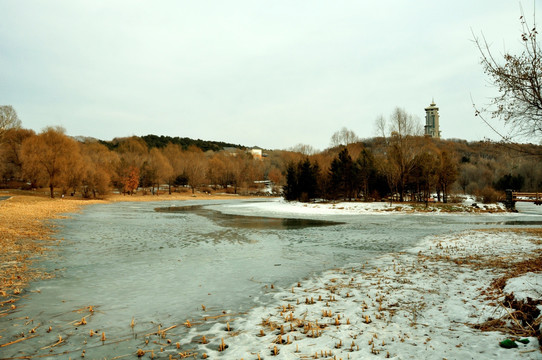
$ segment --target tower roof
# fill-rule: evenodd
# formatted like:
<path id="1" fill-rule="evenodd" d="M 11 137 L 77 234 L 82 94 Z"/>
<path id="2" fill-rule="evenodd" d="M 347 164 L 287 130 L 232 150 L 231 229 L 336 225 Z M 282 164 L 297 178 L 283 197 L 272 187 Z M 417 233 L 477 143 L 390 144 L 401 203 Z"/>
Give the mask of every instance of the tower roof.
<path id="1" fill-rule="evenodd" d="M 432 102 L 429 106 L 425 108 L 426 111 L 431 110 L 437 110 L 439 109 L 436 105 L 434 101 L 434 97 L 432 100 Z"/>

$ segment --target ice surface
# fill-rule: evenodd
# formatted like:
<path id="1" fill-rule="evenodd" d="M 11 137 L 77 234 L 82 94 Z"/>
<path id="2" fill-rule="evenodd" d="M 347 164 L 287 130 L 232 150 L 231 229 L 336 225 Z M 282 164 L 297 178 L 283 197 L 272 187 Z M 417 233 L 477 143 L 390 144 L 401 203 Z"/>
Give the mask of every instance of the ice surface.
<path id="1" fill-rule="evenodd" d="M 487 215 L 408 214 L 385 211 L 387 204 L 301 204 L 271 201 L 131 203 L 91 206 L 69 220 L 61 220 L 60 245 L 42 265 L 56 274 L 54 279 L 34 283 L 12 317 L 0 317 L 1 343 L 20 338 L 22 332 L 29 338 L 0 350 L 0 358 L 62 354 L 75 359 L 85 350 L 86 358 L 110 358 L 126 355 L 134 357 L 137 348 L 145 352 L 145 358 L 180 358 L 179 353 L 205 353 L 227 359 L 256 359 L 258 354 L 269 359 L 281 327 L 271 330 L 272 324 L 279 324 L 289 314 L 305 324 L 325 325 L 318 337 L 311 338 L 299 327 L 284 335 L 293 343 L 279 346 L 277 359 L 297 359 L 328 351 L 340 358 L 372 358 L 371 350 L 395 358 L 473 358 L 539 358 L 539 353 L 500 349 L 497 343 L 504 335 L 476 331 L 466 325 L 497 316 L 499 310 L 486 304 L 479 296 L 480 290 L 497 274 L 432 260 L 436 255 L 461 257 L 477 253 L 488 256 L 505 251 L 519 254 L 537 249 L 538 245 L 521 235 L 502 235 L 467 229 L 506 228 L 539 218 L 534 215 L 511 214 Z M 195 205 L 200 207 L 178 212 L 155 212 L 154 207 Z M 228 346 L 225 352 L 217 352 L 222 337 Z M 531 351 L 535 341 L 519 350 Z M 312 220 L 283 222 L 282 218 Z M 201 344 L 203 334 L 209 340 L 209 344 Z M 323 310 L 330 311 L 332 316 L 322 316 Z M 60 336 L 64 341 L 52 348 Z M 422 262 L 419 252 L 429 257 Z M 106 342 L 101 341 L 102 331 L 106 334 Z M 365 315 L 372 321 L 365 325 Z M 87 325 L 78 324 L 85 317 Z M 228 321 L 232 331 L 225 331 Z M 315 304 L 304 304 L 312 298 Z M 338 314 L 340 325 L 334 325 Z"/>

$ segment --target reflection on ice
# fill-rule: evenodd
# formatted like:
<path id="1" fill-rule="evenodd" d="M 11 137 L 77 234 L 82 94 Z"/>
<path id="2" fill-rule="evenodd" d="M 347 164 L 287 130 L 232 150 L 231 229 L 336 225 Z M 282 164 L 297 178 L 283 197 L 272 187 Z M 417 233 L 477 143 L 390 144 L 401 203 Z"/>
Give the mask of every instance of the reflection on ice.
<path id="1" fill-rule="evenodd" d="M 192 206 L 183 206 L 161 207 L 154 209 L 158 212 L 171 213 L 179 213 L 188 212 L 210 218 L 216 223 L 222 226 L 228 227 L 250 229 L 273 230 L 285 230 L 300 229 L 312 227 L 339 225 L 343 222 L 297 218 L 280 218 L 274 217 L 252 216 L 238 215 L 222 213 L 218 211 L 205 208 L 203 205 L 194 205 Z"/>

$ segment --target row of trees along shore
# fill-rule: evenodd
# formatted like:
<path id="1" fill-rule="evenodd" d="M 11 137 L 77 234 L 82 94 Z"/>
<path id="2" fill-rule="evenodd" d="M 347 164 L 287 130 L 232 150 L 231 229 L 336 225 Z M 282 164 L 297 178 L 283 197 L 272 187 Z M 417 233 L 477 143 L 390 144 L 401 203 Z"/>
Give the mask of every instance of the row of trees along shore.
<path id="1" fill-rule="evenodd" d="M 260 180 L 269 180 L 274 186 L 275 194 L 279 194 L 281 189 L 286 200 L 310 201 L 314 199 L 377 201 L 384 198 L 392 198 L 398 201 L 427 201 L 432 194 L 437 194 L 439 201 L 447 202 L 452 194 L 472 194 L 487 202 L 498 200 L 503 189 L 510 188 L 528 191 L 538 191 L 542 186 L 542 170 L 536 157 L 524 156 L 524 152 L 541 153 L 541 146 L 529 144 L 516 144 L 513 148 L 490 142 L 469 142 L 462 140 L 441 140 L 421 136 L 421 125 L 402 109 L 397 108 L 388 119 L 379 118 L 377 124 L 382 136 L 361 140 L 350 130 L 344 128 L 332 135 L 329 149 L 318 152 L 307 145 L 298 145 L 289 150 L 265 150 L 267 156 L 257 160 L 241 145 L 151 135 L 140 137 L 119 138 L 109 141 L 67 136 L 62 128 L 50 127 L 38 133 L 22 127 L 17 117 L 0 131 L 0 185 L 5 188 L 35 189 L 46 187 L 51 197 L 62 194 L 89 197 L 101 197 L 113 191 L 129 195 L 137 191 L 157 195 L 161 192 L 187 191 L 214 191 L 245 194 L 256 194 L 262 190 Z"/>

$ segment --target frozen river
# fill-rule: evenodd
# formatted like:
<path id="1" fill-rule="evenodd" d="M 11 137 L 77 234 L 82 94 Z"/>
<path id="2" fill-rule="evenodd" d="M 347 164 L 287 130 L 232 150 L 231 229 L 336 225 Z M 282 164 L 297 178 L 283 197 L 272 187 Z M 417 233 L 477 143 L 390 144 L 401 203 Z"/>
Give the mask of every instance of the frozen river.
<path id="1" fill-rule="evenodd" d="M 18 311 L 8 317 L 0 318 L 0 344 L 23 332 L 28 339 L 0 349 L 0 359 L 28 356 L 58 357 L 57 353 L 79 358 L 84 349 L 87 358 L 111 358 L 135 353 L 159 326 L 163 328 L 178 325 L 172 332 L 173 341 L 192 336 L 193 329 L 182 325 L 187 319 L 202 331 L 209 329 L 214 321 L 225 321 L 226 317 L 201 322 L 203 316 L 231 314 L 231 320 L 254 307 L 271 301 L 272 288 L 287 288 L 301 280 L 316 276 L 323 271 L 339 267 L 354 266 L 382 253 L 397 252 L 414 245 L 424 237 L 461 231 L 467 229 L 538 224 L 539 217 L 531 215 L 411 215 L 403 214 L 371 215 L 331 215 L 276 212 L 276 206 L 266 208 L 266 202 L 232 201 L 200 201 L 141 203 L 119 203 L 89 206 L 68 220 L 60 220 L 61 230 L 55 237 L 62 240 L 53 255 L 39 265 L 56 275 L 53 279 L 33 283 L 23 299 L 18 302 Z M 108 339 L 102 343 L 99 339 L 103 331 Z M 77 324 L 84 316 L 87 325 Z M 133 318 L 136 326 L 129 327 Z M 36 326 L 35 333 L 27 333 Z M 91 328 L 96 335 L 90 337 Z"/>

